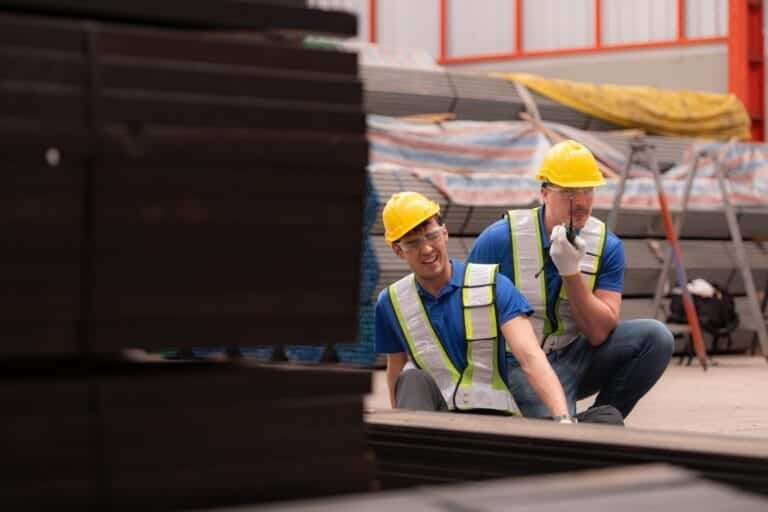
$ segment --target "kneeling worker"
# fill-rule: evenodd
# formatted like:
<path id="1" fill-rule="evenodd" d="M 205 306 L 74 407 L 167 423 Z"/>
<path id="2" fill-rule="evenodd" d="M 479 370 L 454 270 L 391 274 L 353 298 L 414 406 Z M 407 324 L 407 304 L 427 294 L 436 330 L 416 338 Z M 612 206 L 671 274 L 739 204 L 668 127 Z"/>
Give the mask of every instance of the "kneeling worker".
<path id="1" fill-rule="evenodd" d="M 497 273 L 497 265 L 463 263 L 449 258 L 446 249 L 448 234 L 436 204 L 415 191 L 393 194 L 383 210 L 385 238 L 395 254 L 408 263 L 412 273 L 381 291 L 376 306 L 376 351 L 387 354 L 387 381 L 391 405 L 396 408 L 442 411 L 462 411 L 512 413 L 519 412 L 507 385 L 504 343 L 519 362 L 529 383 L 556 421 L 571 422 L 563 389 L 537 341 L 531 324 L 527 317 L 533 310 L 507 277 Z"/>
<path id="2" fill-rule="evenodd" d="M 653 319 L 619 320 L 622 300 L 623 278 L 625 267 L 622 241 L 607 229 L 603 222 L 592 216 L 594 188 L 605 183 L 593 155 L 584 145 L 568 140 L 555 145 L 546 154 L 539 171 L 541 207 L 525 210 L 510 210 L 505 217 L 485 229 L 477 239 L 468 257 L 469 262 L 500 265 L 500 273 L 510 278 L 521 291 L 534 309 L 531 319 L 541 345 L 565 390 L 571 415 L 576 413 L 576 401 L 597 393 L 594 407 L 611 408 L 625 418 L 662 375 L 672 355 L 673 337 L 665 325 Z M 548 408 L 529 385 L 524 372 L 513 353 L 508 362 L 509 386 L 525 416 L 547 416 Z"/>

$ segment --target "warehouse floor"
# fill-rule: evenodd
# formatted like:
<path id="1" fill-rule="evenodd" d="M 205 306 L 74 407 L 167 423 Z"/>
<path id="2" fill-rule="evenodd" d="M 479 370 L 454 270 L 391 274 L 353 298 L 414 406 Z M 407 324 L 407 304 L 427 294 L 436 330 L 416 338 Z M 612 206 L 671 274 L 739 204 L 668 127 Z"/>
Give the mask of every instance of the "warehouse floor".
<path id="1" fill-rule="evenodd" d="M 768 363 L 764 358 L 741 355 L 719 355 L 714 358 L 715 365 L 704 372 L 695 360 L 691 366 L 679 366 L 676 356 L 662 378 L 646 397 L 639 403 L 626 422 L 628 427 L 664 431 L 682 431 L 740 436 L 750 436 L 768 438 Z M 389 408 L 384 370 L 373 372 L 373 393 L 367 397 L 366 406 L 371 409 Z M 581 404 L 580 409 L 590 405 L 588 400 Z"/>

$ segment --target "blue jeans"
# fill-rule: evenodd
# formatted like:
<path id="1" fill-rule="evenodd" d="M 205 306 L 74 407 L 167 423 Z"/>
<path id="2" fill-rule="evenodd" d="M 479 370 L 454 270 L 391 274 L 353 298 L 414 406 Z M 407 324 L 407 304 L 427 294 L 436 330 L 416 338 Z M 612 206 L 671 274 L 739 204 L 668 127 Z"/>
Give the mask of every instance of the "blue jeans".
<path id="1" fill-rule="evenodd" d="M 583 335 L 563 349 L 549 354 L 548 359 L 563 386 L 571 416 L 576 414 L 576 401 L 599 392 L 594 405 L 611 405 L 619 410 L 625 418 L 637 403 L 654 385 L 666 369 L 673 351 L 673 335 L 663 323 L 650 319 L 640 319 L 619 322 L 606 341 L 598 347 L 593 347 Z M 524 417 L 544 417 L 552 415 L 529 384 L 522 369 L 517 362 L 510 359 L 508 366 L 509 387 Z"/>

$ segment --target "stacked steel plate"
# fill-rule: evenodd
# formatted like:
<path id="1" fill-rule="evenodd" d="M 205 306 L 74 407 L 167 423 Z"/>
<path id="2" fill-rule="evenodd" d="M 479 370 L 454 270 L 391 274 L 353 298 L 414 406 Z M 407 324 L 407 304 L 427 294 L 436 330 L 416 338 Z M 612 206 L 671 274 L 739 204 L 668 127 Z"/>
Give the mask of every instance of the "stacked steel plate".
<path id="1" fill-rule="evenodd" d="M 509 478 L 480 483 L 476 482 L 437 486 L 423 486 L 412 489 L 394 491 L 378 495 L 349 498 L 330 498 L 303 501 L 285 505 L 258 507 L 259 512 L 325 511 L 354 512 L 359 510 L 386 512 L 395 507 L 404 510 L 480 510 L 488 512 L 499 512 L 509 510 L 524 510 L 532 512 L 552 512 L 566 510 L 574 512 L 586 512 L 605 507 L 630 512 L 643 512 L 650 509 L 694 508 L 699 512 L 715 512 L 725 509 L 734 509 L 758 512 L 765 508 L 766 500 L 718 483 L 709 482 L 695 473 L 661 464 L 650 464 L 641 466 L 582 471 L 526 478 Z M 244 512 L 258 510 L 254 508 L 238 510 Z"/>
<path id="2" fill-rule="evenodd" d="M 376 452 L 378 469 L 383 487 L 396 489 L 411 486 L 517 476 L 548 475 L 579 470 L 653 463 L 673 464 L 696 472 L 709 479 L 736 486 L 751 492 L 766 494 L 768 475 L 765 464 L 768 459 L 768 443 L 764 440 L 686 433 L 659 432 L 585 423 L 571 429 L 547 421 L 521 418 L 465 415 L 448 415 L 432 412 L 398 410 L 370 412 L 367 416 L 370 444 Z"/>
<path id="3" fill-rule="evenodd" d="M 56 504 L 122 507 L 185 507 L 366 490 L 373 478 L 363 437 L 362 396 L 369 388 L 368 374 L 326 370 L 267 368 L 236 363 L 140 362 L 124 355 L 127 348 L 152 350 L 356 341 L 367 155 L 362 97 L 355 54 L 303 47 L 301 34 L 311 31 L 352 35 L 357 24 L 351 15 L 267 2 L 217 1 L 115 1 L 107 3 L 52 1 L 0 2 L 0 89 L 2 277 L 0 403 L 4 411 L 1 444 L 5 459 L 3 504 L 11 509 Z"/>

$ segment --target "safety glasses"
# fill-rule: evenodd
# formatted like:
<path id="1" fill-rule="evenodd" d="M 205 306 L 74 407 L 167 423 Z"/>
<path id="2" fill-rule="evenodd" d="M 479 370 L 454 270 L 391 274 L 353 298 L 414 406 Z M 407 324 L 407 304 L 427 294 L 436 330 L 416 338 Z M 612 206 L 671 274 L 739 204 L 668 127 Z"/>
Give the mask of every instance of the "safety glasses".
<path id="1" fill-rule="evenodd" d="M 583 194 L 587 198 L 591 198 L 594 194 L 594 187 L 572 188 L 563 188 L 551 185 L 547 185 L 545 189 L 562 194 L 570 199 L 575 199 L 578 195 Z"/>
<path id="2" fill-rule="evenodd" d="M 434 247 L 442 238 L 446 228 L 442 226 L 423 234 L 424 235 L 420 236 L 398 242 L 398 245 L 406 252 L 411 252 L 418 251 L 425 243 Z"/>

